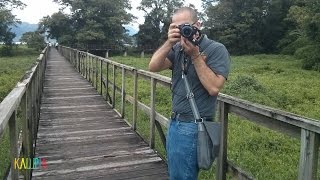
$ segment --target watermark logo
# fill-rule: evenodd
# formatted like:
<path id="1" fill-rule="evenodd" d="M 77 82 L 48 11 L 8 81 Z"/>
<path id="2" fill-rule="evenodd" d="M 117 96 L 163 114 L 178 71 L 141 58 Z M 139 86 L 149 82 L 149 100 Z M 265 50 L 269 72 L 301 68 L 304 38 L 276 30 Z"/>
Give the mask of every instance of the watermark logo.
<path id="1" fill-rule="evenodd" d="M 15 158 L 14 161 L 14 168 L 16 169 L 23 170 L 38 169 L 42 168 L 43 169 L 47 169 L 47 163 L 45 158 Z"/>

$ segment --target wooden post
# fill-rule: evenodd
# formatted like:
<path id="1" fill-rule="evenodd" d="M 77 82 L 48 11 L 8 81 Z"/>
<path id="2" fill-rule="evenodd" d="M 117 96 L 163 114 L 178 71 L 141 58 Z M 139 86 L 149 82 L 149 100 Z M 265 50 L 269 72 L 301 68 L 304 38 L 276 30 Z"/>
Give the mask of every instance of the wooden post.
<path id="1" fill-rule="evenodd" d="M 123 66 L 122 68 L 122 81 L 121 96 L 121 118 L 124 118 L 125 116 L 125 70 Z"/>
<path id="2" fill-rule="evenodd" d="M 24 157 L 30 157 L 30 148 L 29 150 L 30 145 L 28 135 L 29 137 L 28 126 L 28 122 L 27 105 L 28 101 L 27 96 L 27 91 L 26 91 L 22 98 L 21 103 L 21 114 L 22 126 L 23 150 Z M 24 179 L 30 180 L 30 170 L 25 170 Z"/>
<path id="3" fill-rule="evenodd" d="M 141 53 L 141 58 L 144 58 L 145 57 L 144 52 L 143 50 Z"/>
<path id="4" fill-rule="evenodd" d="M 154 148 L 155 140 L 155 111 L 156 89 L 156 79 L 152 78 L 151 79 L 151 91 L 150 108 L 151 108 L 150 115 L 150 142 L 149 144 L 152 149 Z"/>
<path id="5" fill-rule="evenodd" d="M 109 58 L 109 50 L 107 50 L 105 56 L 105 58 Z"/>
<path id="6" fill-rule="evenodd" d="M 26 91 L 27 99 L 27 127 L 28 131 L 29 147 L 28 147 L 30 151 L 29 158 L 33 157 L 33 144 L 32 127 L 32 83 L 29 83 Z"/>
<path id="7" fill-rule="evenodd" d="M 95 58 L 95 87 L 98 92 L 98 60 L 99 59 Z"/>
<path id="8" fill-rule="evenodd" d="M 217 159 L 217 168 L 216 179 L 219 180 L 224 180 L 226 179 L 227 167 L 227 141 L 228 123 L 228 108 L 226 103 L 220 101 L 219 118 L 221 122 L 221 133 L 220 144 L 219 155 Z"/>
<path id="9" fill-rule="evenodd" d="M 125 49 L 124 53 L 124 57 L 128 56 L 127 55 L 127 51 Z"/>
<path id="10" fill-rule="evenodd" d="M 102 85 L 103 79 L 103 71 L 102 73 L 103 69 L 103 61 L 100 59 L 99 58 L 100 62 L 100 95 L 102 95 L 102 86 L 103 84 Z"/>
<path id="11" fill-rule="evenodd" d="M 116 67 L 113 63 L 113 95 L 112 99 L 113 97 L 112 102 L 112 108 L 115 108 L 115 102 L 116 96 L 115 98 L 116 94 L 115 91 L 116 93 L 116 84 L 115 86 L 116 80 L 115 81 L 116 77 Z"/>
<path id="12" fill-rule="evenodd" d="M 85 76 L 87 80 L 88 72 L 88 57 L 89 59 L 88 55 L 89 57 L 88 53 L 86 53 L 85 66 Z"/>
<path id="13" fill-rule="evenodd" d="M 310 131 L 305 129 L 301 129 L 301 144 L 300 153 L 299 172 L 298 179 L 301 180 L 316 180 L 317 178 L 317 172 L 319 148 L 319 134 Z"/>
<path id="14" fill-rule="evenodd" d="M 19 177 L 18 167 L 17 169 L 15 166 L 15 158 L 19 158 L 18 155 L 17 135 L 16 128 L 16 116 L 17 114 L 16 109 L 11 116 L 9 120 L 9 124 L 10 142 L 10 146 L 11 164 L 11 177 L 13 180 L 17 180 Z"/>
<path id="15" fill-rule="evenodd" d="M 134 101 L 133 106 L 133 120 L 132 129 L 135 130 L 136 130 L 136 126 L 137 114 L 137 107 L 138 97 L 137 95 L 138 91 L 137 93 L 138 87 L 138 78 L 137 71 L 135 68 L 134 73 L 134 82 L 133 87 L 134 85 L 133 94 Z"/>
<path id="16" fill-rule="evenodd" d="M 106 99 L 108 102 L 108 96 L 109 90 L 108 92 L 109 86 L 109 64 L 107 61 L 106 68 L 106 76 L 107 74 L 106 81 Z"/>

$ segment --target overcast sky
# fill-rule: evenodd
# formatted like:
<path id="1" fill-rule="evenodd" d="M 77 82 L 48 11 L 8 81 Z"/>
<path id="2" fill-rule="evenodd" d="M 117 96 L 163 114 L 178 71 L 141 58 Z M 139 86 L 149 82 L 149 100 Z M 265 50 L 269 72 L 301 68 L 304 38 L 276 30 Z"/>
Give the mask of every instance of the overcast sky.
<path id="1" fill-rule="evenodd" d="M 41 18 L 48 15 L 52 15 L 54 13 L 59 11 L 59 5 L 56 3 L 52 2 L 52 0 L 20 0 L 28 6 L 22 10 L 13 10 L 13 14 L 19 19 L 24 22 L 32 23 L 33 24 L 37 24 Z M 138 18 L 134 24 L 132 24 L 137 30 L 138 28 L 138 24 L 142 24 L 144 22 L 144 18 L 143 17 L 144 13 L 143 12 L 136 9 L 137 6 L 139 6 L 141 0 L 131 0 L 132 4 L 132 8 L 130 12 L 135 16 Z M 185 5 L 187 5 L 191 3 L 195 5 L 197 9 L 201 9 L 201 1 L 199 0 L 185 0 Z"/>

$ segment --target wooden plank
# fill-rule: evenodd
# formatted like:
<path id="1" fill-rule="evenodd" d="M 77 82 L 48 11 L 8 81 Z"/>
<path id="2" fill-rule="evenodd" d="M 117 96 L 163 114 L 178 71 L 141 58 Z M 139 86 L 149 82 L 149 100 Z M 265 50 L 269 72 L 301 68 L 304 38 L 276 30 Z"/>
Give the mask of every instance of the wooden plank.
<path id="1" fill-rule="evenodd" d="M 113 86 L 112 93 L 113 91 L 112 95 L 113 93 L 112 100 L 112 108 L 115 108 L 115 102 L 116 98 L 115 95 L 116 97 L 115 91 L 116 93 L 116 87 L 115 89 L 116 84 L 115 86 L 116 80 L 116 66 L 115 65 L 111 66 L 113 67 Z"/>
<path id="2" fill-rule="evenodd" d="M 296 138 L 300 137 L 300 128 L 296 126 L 292 126 L 287 124 L 287 123 L 277 120 L 273 118 L 262 115 L 243 108 L 239 107 L 229 104 L 229 112 L 235 114 L 244 118 L 256 124 L 261 125 L 270 129 L 280 132 L 280 133 L 287 134 L 292 137 L 296 137 Z"/>
<path id="3" fill-rule="evenodd" d="M 300 116 L 295 114 L 283 111 L 269 107 L 257 104 L 244 100 L 239 99 L 234 97 L 219 93 L 218 101 L 222 101 L 233 106 L 239 107 L 260 115 L 261 115 L 286 123 L 288 128 L 294 129 L 294 127 L 290 127 L 290 126 L 294 126 L 308 130 L 315 132 L 319 134 L 320 134 L 320 121 L 313 119 L 305 117 Z M 267 123 L 269 122 L 265 122 L 265 124 Z"/>
<path id="4" fill-rule="evenodd" d="M 152 149 L 154 148 L 155 140 L 155 114 L 156 92 L 156 80 L 153 78 L 151 78 L 151 84 L 150 105 L 150 110 L 151 108 L 150 115 L 150 138 L 149 145 Z"/>
<path id="5" fill-rule="evenodd" d="M 16 111 L 14 111 L 10 118 L 9 122 L 10 142 L 10 148 L 11 166 L 11 177 L 13 180 L 17 180 L 19 176 L 19 173 L 17 168 L 15 168 L 15 163 L 14 163 L 16 158 L 18 158 L 18 147 L 17 143 L 18 139 L 17 140 L 16 123 Z"/>
<path id="6" fill-rule="evenodd" d="M 95 87 L 98 92 L 98 60 L 99 59 L 95 58 Z"/>
<path id="7" fill-rule="evenodd" d="M 313 180 L 317 179 L 318 160 L 319 152 L 319 140 L 320 140 L 319 136 L 320 135 L 305 129 L 301 129 L 301 142 L 300 155 L 299 168 L 299 172 L 298 179 L 301 180 Z"/>
<path id="8" fill-rule="evenodd" d="M 232 179 L 243 180 L 253 180 L 254 178 L 243 170 L 232 163 L 233 162 L 227 161 L 228 165 L 228 172 L 232 174 Z"/>
<path id="9" fill-rule="evenodd" d="M 134 80 L 133 84 L 134 82 L 133 87 L 134 85 L 133 94 L 133 103 L 132 101 L 133 107 L 133 120 L 132 127 L 135 132 L 136 128 L 137 114 L 137 110 L 138 94 L 138 77 L 137 72 L 138 71 L 134 70 Z"/>
<path id="10" fill-rule="evenodd" d="M 220 144 L 219 155 L 217 159 L 216 180 L 224 180 L 226 179 L 227 167 L 228 167 L 227 162 L 227 141 L 228 123 L 228 106 L 226 103 L 222 102 L 220 102 L 219 108 L 220 106 L 219 113 L 219 118 L 221 125 L 221 133 Z"/>
<path id="11" fill-rule="evenodd" d="M 121 93 L 121 113 L 120 111 L 121 115 L 121 118 L 124 118 L 125 116 L 125 70 L 122 66 L 122 78 Z"/>
<path id="12" fill-rule="evenodd" d="M 102 90 L 103 86 L 103 60 L 102 62 L 99 58 L 100 64 L 100 95 L 104 94 L 103 93 L 103 88 Z"/>
<path id="13" fill-rule="evenodd" d="M 28 105 L 27 93 L 28 92 L 26 92 L 23 97 L 21 101 L 21 111 L 22 129 L 22 139 L 23 149 L 23 153 L 25 157 L 30 157 L 30 152 L 31 152 L 29 147 L 30 147 L 29 137 L 28 124 L 27 103 Z M 30 170 L 26 170 L 24 176 L 26 180 L 30 179 L 31 172 Z"/>

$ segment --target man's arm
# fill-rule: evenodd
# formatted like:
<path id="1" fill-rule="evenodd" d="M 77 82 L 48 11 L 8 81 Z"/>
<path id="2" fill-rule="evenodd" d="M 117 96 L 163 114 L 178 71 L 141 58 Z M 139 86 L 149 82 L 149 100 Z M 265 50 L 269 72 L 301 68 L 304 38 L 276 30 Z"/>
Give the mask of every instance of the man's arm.
<path id="1" fill-rule="evenodd" d="M 169 41 L 166 41 L 153 55 L 149 64 L 149 71 L 154 72 L 158 72 L 172 67 L 172 63 L 171 62 L 167 57 L 167 56 L 170 51 L 172 47 L 172 46 Z"/>
<path id="2" fill-rule="evenodd" d="M 225 80 L 225 78 L 221 75 L 216 74 L 209 68 L 205 62 L 205 57 L 201 56 L 199 56 L 193 61 L 198 77 L 202 84 L 211 96 L 215 96 L 218 95 L 224 84 Z"/>
<path id="3" fill-rule="evenodd" d="M 182 46 L 183 46 L 186 53 L 190 55 L 192 60 L 198 76 L 201 83 L 211 96 L 215 96 L 218 95 L 224 84 L 225 80 L 226 80 L 224 76 L 215 73 L 206 63 L 206 58 L 208 57 L 202 56 L 200 55 L 199 48 L 198 46 L 195 46 L 190 42 L 186 39 L 184 37 L 181 41 Z"/>
<path id="4" fill-rule="evenodd" d="M 167 56 L 174 44 L 180 40 L 180 30 L 178 29 L 176 24 L 172 23 L 173 24 L 170 24 L 168 32 L 168 39 L 153 55 L 150 61 L 149 66 L 149 70 L 153 72 L 158 72 L 172 67 L 172 63 L 171 62 L 167 57 Z"/>

